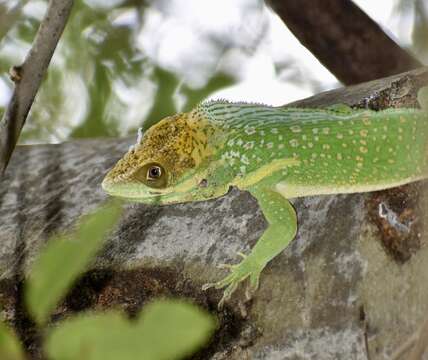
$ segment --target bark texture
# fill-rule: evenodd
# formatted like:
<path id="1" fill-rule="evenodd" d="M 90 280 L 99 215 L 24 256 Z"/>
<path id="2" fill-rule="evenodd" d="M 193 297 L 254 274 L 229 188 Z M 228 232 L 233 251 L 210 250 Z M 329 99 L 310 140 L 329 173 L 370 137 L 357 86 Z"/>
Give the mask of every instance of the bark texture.
<path id="1" fill-rule="evenodd" d="M 423 228 L 426 187 L 423 181 L 387 191 L 361 194 L 309 197 L 293 201 L 299 215 L 299 232 L 291 246 L 269 264 L 262 274 L 260 288 L 252 301 L 243 304 L 243 292 L 241 288 L 222 312 L 217 312 L 216 306 L 222 291 L 201 292 L 201 284 L 224 277 L 224 271 L 216 268 L 217 264 L 237 261 L 236 251 L 247 252 L 267 226 L 255 200 L 248 193 L 235 190 L 224 197 L 211 201 L 161 207 L 138 204 L 124 204 L 125 211 L 120 224 L 88 272 L 74 288 L 57 312 L 55 317 L 87 309 L 101 309 L 112 306 L 120 307 L 133 314 L 154 296 L 184 296 L 217 314 L 220 326 L 211 344 L 193 358 L 201 359 L 383 359 L 398 349 L 422 324 L 428 313 L 428 253 L 427 238 Z M 0 186 L 0 270 L 3 275 L 0 285 L 0 303 L 3 314 L 15 327 L 35 358 L 40 357 L 37 333 L 21 306 L 22 286 L 21 278 L 50 234 L 70 228 L 82 214 L 93 210 L 107 198 L 99 186 L 105 173 L 132 144 L 135 139 L 100 139 L 85 141 L 75 141 L 58 145 L 19 146 Z M 419 70 L 352 87 L 327 92 L 294 104 L 294 106 L 324 106 L 340 102 L 355 106 L 382 108 L 390 106 L 416 106 L 416 91 L 428 81 L 428 70 Z M 410 345 L 404 356 L 413 350 Z"/>
<path id="2" fill-rule="evenodd" d="M 269 0 L 268 3 L 303 45 L 332 73 L 342 82 L 347 85 L 357 84 L 363 82 L 389 76 L 414 69 L 421 65 L 418 61 L 398 45 L 382 30 L 380 26 L 369 17 L 350 0 Z"/>

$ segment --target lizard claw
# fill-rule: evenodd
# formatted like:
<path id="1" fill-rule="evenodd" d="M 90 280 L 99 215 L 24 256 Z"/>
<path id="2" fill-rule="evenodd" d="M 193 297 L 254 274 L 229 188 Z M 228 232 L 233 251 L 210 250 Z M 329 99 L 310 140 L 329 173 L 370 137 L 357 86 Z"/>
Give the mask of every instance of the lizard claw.
<path id="1" fill-rule="evenodd" d="M 218 309 L 222 309 L 224 305 L 235 291 L 240 283 L 249 277 L 249 285 L 245 293 L 247 301 L 251 298 L 253 293 L 258 289 L 260 274 L 264 267 L 264 266 L 257 263 L 248 257 L 245 257 L 243 261 L 238 264 L 222 266 L 229 269 L 230 273 L 226 277 L 219 281 L 214 283 L 210 283 L 203 285 L 202 290 L 206 290 L 210 288 L 220 289 L 224 288 L 224 293 L 218 305 Z"/>

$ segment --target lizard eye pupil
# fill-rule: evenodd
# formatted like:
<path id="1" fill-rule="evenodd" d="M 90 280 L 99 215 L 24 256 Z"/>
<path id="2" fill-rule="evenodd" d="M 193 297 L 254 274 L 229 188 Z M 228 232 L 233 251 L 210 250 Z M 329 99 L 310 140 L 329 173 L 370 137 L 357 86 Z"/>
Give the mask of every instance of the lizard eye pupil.
<path id="1" fill-rule="evenodd" d="M 147 178 L 148 180 L 152 180 L 160 178 L 162 175 L 162 169 L 158 166 L 151 166 L 148 171 Z"/>
<path id="2" fill-rule="evenodd" d="M 168 175 L 166 170 L 161 164 L 152 162 L 154 163 L 149 163 L 143 166 L 136 171 L 133 176 L 135 180 L 143 183 L 149 187 L 154 188 L 163 188 L 167 187 L 168 183 Z"/>

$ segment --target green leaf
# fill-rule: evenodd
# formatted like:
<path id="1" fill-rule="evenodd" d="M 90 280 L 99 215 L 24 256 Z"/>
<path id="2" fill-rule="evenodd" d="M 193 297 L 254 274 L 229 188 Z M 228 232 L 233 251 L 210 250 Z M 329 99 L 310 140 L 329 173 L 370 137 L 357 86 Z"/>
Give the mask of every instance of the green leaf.
<path id="1" fill-rule="evenodd" d="M 138 353 L 139 347 L 133 347 L 133 330 L 126 318 L 121 314 L 117 312 L 97 313 L 82 314 L 66 320 L 56 328 L 52 329 L 48 335 L 44 345 L 46 353 L 49 359 L 64 360 L 70 359 L 91 360 L 115 360 L 138 359 Z"/>
<path id="2" fill-rule="evenodd" d="M 29 310 L 39 324 L 45 322 L 48 316 L 75 281 L 84 271 L 92 258 L 101 247 L 108 233 L 118 221 L 121 212 L 119 206 L 112 203 L 102 207 L 92 214 L 85 217 L 77 227 L 76 231 L 72 234 L 56 236 L 49 241 L 46 247 L 35 261 L 30 272 L 30 276 L 26 284 L 26 299 Z"/>
<path id="3" fill-rule="evenodd" d="M 5 360 L 21 360 L 25 359 L 24 352 L 20 344 L 19 340 L 11 329 L 10 329 L 2 322 L 0 322 L 0 359 Z"/>
<path id="4" fill-rule="evenodd" d="M 146 360 L 180 359 L 196 350 L 206 342 L 215 328 L 215 321 L 210 315 L 193 305 L 175 300 L 163 300 L 147 305 L 137 321 L 130 321 L 118 312 L 109 312 L 101 314 L 90 313 L 85 315 L 80 315 L 64 321 L 61 325 L 51 330 L 45 343 L 45 351 L 50 359 L 61 360 L 81 359 L 86 360 L 135 360 L 139 359 Z"/>
<path id="5" fill-rule="evenodd" d="M 142 334 L 141 343 L 142 348 L 146 350 L 146 359 L 154 359 L 158 360 L 169 359 L 178 359 L 189 355 L 196 351 L 208 341 L 216 326 L 214 318 L 206 312 L 192 304 L 186 302 L 174 300 L 160 300 L 147 305 L 143 310 L 138 320 L 138 326 Z"/>

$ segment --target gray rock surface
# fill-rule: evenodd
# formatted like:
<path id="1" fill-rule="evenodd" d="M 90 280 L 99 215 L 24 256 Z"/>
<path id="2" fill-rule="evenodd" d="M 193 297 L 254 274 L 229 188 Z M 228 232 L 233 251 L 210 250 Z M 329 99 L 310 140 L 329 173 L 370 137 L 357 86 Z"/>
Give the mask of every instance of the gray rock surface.
<path id="1" fill-rule="evenodd" d="M 74 289 L 57 312 L 58 316 L 89 308 L 100 309 L 117 305 L 132 314 L 154 296 L 185 296 L 219 316 L 220 326 L 211 344 L 193 358 L 203 359 L 386 359 L 414 333 L 428 316 L 428 248 L 423 226 L 426 186 L 420 182 L 387 191 L 362 194 L 310 197 L 293 200 L 299 219 L 299 232 L 293 243 L 267 266 L 262 275 L 259 290 L 251 301 L 244 303 L 243 289 L 239 290 L 223 311 L 217 311 L 216 306 L 222 291 L 211 290 L 203 292 L 200 285 L 222 278 L 226 271 L 217 268 L 217 264 L 237 262 L 236 251 L 248 252 L 267 226 L 255 200 L 247 193 L 234 189 L 224 197 L 211 201 L 159 207 L 140 204 L 124 204 L 125 211 L 120 224 L 88 272 Z M 131 139 L 99 139 L 87 141 L 75 141 L 57 145 L 18 146 L 0 188 L 0 269 L 2 276 L 0 283 L 0 302 L 5 316 L 16 328 L 35 358 L 39 357 L 37 336 L 21 305 L 21 280 L 32 260 L 51 234 L 71 228 L 80 216 L 93 210 L 108 198 L 99 187 L 103 176 L 135 140 Z M 360 85 L 332 91 L 292 104 L 296 106 L 324 106 L 342 102 L 379 109 L 391 106 L 416 106 L 416 92 L 428 79 L 428 70 L 419 70 Z"/>

